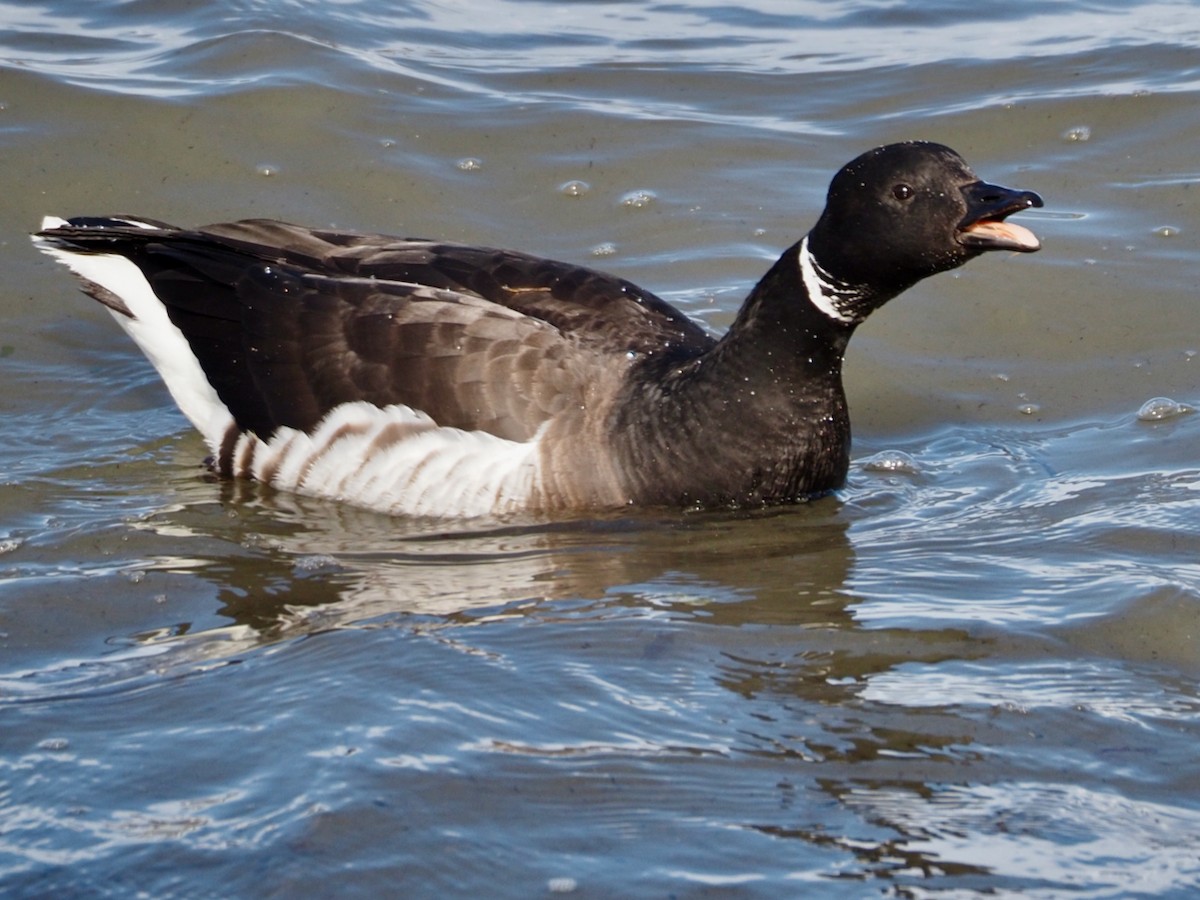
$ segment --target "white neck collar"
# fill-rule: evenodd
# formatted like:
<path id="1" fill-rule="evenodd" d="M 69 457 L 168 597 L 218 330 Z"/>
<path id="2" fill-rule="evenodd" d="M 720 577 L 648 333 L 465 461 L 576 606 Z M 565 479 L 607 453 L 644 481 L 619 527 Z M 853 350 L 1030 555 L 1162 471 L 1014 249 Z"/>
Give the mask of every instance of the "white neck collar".
<path id="1" fill-rule="evenodd" d="M 858 316 L 843 310 L 840 304 L 850 297 L 844 287 L 840 289 L 833 281 L 830 275 L 817 264 L 808 248 L 808 239 L 805 235 L 799 246 L 798 260 L 802 282 L 813 305 L 829 318 L 842 324 L 854 324 L 860 320 Z"/>

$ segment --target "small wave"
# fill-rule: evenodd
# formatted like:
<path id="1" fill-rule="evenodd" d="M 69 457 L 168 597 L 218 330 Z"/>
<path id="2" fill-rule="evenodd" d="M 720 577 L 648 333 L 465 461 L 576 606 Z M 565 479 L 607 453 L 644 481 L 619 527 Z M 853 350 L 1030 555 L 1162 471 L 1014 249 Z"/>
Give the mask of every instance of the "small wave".
<path id="1" fill-rule="evenodd" d="M 320 6 L 281 2 L 226 5 L 96 4 L 72 15 L 46 5 L 0 1 L 0 52 L 7 66 L 33 71 L 75 84 L 123 93 L 177 98 L 240 89 L 247 85 L 337 77 L 346 89 L 377 90 L 369 73 L 383 72 L 464 91 L 506 94 L 497 75 L 537 72 L 545 99 L 574 91 L 546 80 L 548 74 L 596 67 L 617 77 L 624 68 L 642 79 L 648 72 L 674 70 L 733 74 L 814 75 L 900 66 L 1009 63 L 1149 46 L 1195 51 L 1200 42 L 1194 31 L 1178 28 L 1177 11 L 1169 5 L 1141 3 L 1126 7 L 1048 10 L 1041 4 L 1007 4 L 1002 12 L 980 6 L 949 19 L 933 11 L 863 9 L 853 2 L 779 12 L 772 3 L 733 8 L 721 3 L 661 4 L 626 10 L 607 5 L 575 4 L 560 7 L 498 0 L 482 3 L 467 16 L 457 4 L 409 3 L 399 7 L 368 0 Z M 1142 84 L 1160 90 L 1195 90 L 1176 77 L 1168 83 Z M 653 114 L 689 118 L 704 111 L 683 106 Z M 883 22 L 898 15 L 905 19 L 903 42 Z M 1106 89 L 1127 94 L 1134 86 L 1122 75 Z"/>

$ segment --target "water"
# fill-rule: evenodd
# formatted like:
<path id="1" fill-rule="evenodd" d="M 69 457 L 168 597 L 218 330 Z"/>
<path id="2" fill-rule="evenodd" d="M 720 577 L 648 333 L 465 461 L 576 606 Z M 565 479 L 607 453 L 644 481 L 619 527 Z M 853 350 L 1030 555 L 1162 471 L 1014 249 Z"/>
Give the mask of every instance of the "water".
<path id="1" fill-rule="evenodd" d="M 1195 286 L 1200 228 L 1200 24 L 1190 3 L 788 3 L 292 2 L 181 3 L 0 1 L 0 138 L 4 152 L 0 368 L 0 885 L 7 896 L 971 897 L 1190 897 L 1200 885 L 1200 545 Z M 988 179 L 1041 192 L 1049 205 L 1022 217 L 1045 241 L 1035 257 L 987 258 L 918 286 L 859 330 L 846 362 L 857 459 L 845 490 L 811 505 L 752 514 L 641 514 L 557 522 L 453 523 L 402 521 L 206 478 L 202 448 L 132 345 L 23 235 L 45 214 L 133 212 L 190 225 L 249 215 L 498 244 L 597 264 L 661 293 L 716 330 L 726 327 L 752 281 L 813 221 L 832 171 L 866 147 L 914 136 L 954 145 Z"/>

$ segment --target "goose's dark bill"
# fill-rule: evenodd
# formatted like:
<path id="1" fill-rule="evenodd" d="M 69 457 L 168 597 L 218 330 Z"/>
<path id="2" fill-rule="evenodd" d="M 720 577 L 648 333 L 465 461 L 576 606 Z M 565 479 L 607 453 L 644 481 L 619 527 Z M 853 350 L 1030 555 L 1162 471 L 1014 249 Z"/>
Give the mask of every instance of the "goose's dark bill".
<path id="1" fill-rule="evenodd" d="M 1043 201 L 1036 193 L 1011 189 L 979 181 L 961 189 L 967 204 L 967 212 L 959 226 L 960 240 L 964 245 L 983 250 L 1010 250 L 1018 252 L 1033 252 L 1040 249 L 1040 241 L 1028 228 L 1005 221 L 1006 217 L 1024 210 L 1043 206 Z"/>
<path id="2" fill-rule="evenodd" d="M 872 312 L 922 279 L 960 266 L 987 250 L 1036 251 L 1038 239 L 1006 218 L 1043 202 L 1036 194 L 986 184 L 950 148 L 921 141 L 879 147 L 846 164 L 831 181 L 824 210 L 812 230 L 782 254 L 749 294 L 730 329 L 719 341 L 660 298 L 618 277 L 517 252 L 382 235 L 313 229 L 261 218 L 185 230 L 138 216 L 47 218 L 34 243 L 74 272 L 150 359 L 182 411 L 205 437 L 217 472 L 397 514 L 455 516 L 609 508 L 627 506 L 752 506 L 796 501 L 841 487 L 849 467 L 850 422 L 840 373 L 852 331 Z"/>

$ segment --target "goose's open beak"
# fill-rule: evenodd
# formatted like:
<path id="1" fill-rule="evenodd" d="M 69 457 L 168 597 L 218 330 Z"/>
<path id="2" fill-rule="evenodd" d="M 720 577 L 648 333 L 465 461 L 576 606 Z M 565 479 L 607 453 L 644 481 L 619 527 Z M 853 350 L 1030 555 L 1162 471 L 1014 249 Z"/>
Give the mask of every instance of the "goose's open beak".
<path id="1" fill-rule="evenodd" d="M 1030 208 L 1044 206 L 1041 196 L 1031 191 L 1020 191 L 978 181 L 961 188 L 968 210 L 958 226 L 958 240 L 965 246 L 980 250 L 1010 250 L 1020 252 L 1034 252 L 1040 248 L 1040 241 L 1028 228 L 1004 221 L 1007 216 Z"/>

